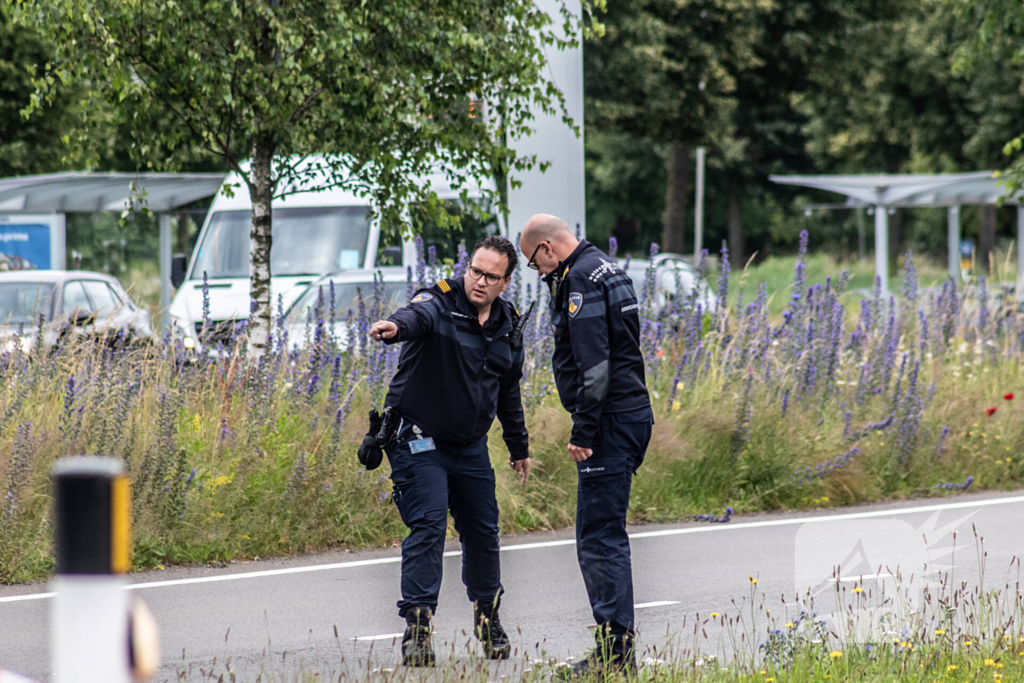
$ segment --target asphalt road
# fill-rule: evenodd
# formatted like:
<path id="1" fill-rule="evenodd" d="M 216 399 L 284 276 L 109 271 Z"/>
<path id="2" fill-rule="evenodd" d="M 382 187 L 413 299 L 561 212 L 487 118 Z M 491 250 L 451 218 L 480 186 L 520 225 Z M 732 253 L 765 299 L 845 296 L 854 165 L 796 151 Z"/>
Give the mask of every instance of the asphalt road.
<path id="1" fill-rule="evenodd" d="M 643 525 L 631 528 L 637 622 L 646 655 L 671 649 L 676 656 L 694 656 L 694 652 L 729 654 L 728 638 L 706 618 L 711 612 L 744 617 L 742 628 L 764 633 L 769 619 L 792 620 L 799 598 L 818 587 L 813 607 L 821 616 L 834 612 L 838 586 L 845 591 L 862 584 L 870 592 L 882 590 L 890 573 L 919 591 L 932 571 L 952 572 L 956 581 L 976 582 L 979 572 L 978 538 L 983 538 L 986 588 L 1019 579 L 1019 558 L 1024 552 L 1024 491 L 1011 494 L 982 494 L 809 513 L 736 517 L 728 524 Z M 133 588 L 147 602 L 160 624 L 164 666 L 157 681 L 204 680 L 231 670 L 239 681 L 293 680 L 300 671 L 352 674 L 397 664 L 403 621 L 398 618 L 399 552 L 391 551 L 328 554 L 287 560 L 240 563 L 222 569 L 188 568 L 132 575 Z M 512 673 L 532 658 L 577 656 L 591 645 L 591 617 L 575 553 L 572 531 L 504 537 L 501 568 L 506 592 L 501 615 L 517 649 L 514 661 L 491 666 L 493 674 Z M 0 667 L 48 681 L 48 600 L 45 584 L 0 587 Z M 435 623 L 435 648 L 448 664 L 472 661 L 480 648 L 469 636 L 472 611 L 460 580 L 461 564 L 457 544 L 451 544 L 445 560 L 445 578 Z"/>

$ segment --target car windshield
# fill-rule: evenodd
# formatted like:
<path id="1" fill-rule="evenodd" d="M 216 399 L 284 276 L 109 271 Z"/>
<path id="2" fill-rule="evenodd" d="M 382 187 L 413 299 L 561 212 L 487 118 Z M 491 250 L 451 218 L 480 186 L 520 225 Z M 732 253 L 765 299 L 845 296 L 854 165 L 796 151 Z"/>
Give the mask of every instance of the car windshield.
<path id="1" fill-rule="evenodd" d="M 0 286 L 0 325 L 28 323 L 36 323 L 41 313 L 45 321 L 52 320 L 52 296 L 54 288 L 54 283 L 30 282 L 2 282 Z"/>
<path id="2" fill-rule="evenodd" d="M 335 319 L 341 322 L 346 318 L 349 310 L 355 313 L 359 311 L 359 297 L 361 292 L 366 310 L 372 310 L 374 303 L 374 283 L 371 281 L 358 283 L 334 283 Z M 324 317 L 330 314 L 330 284 L 324 283 L 309 288 L 295 304 L 289 317 L 290 323 L 299 324 L 304 322 L 309 310 L 316 307 L 319 291 L 323 292 Z M 407 303 L 407 284 L 400 282 L 384 282 L 384 306 L 383 315 L 389 315 Z"/>
<path id="3" fill-rule="evenodd" d="M 319 274 L 362 267 L 370 230 L 369 207 L 340 207 L 281 209 L 273 211 L 271 262 L 271 272 L 273 276 L 288 275 Z M 191 280 L 202 280 L 204 272 L 211 278 L 249 278 L 251 211 L 220 211 L 213 214 L 208 228 L 197 250 Z"/>

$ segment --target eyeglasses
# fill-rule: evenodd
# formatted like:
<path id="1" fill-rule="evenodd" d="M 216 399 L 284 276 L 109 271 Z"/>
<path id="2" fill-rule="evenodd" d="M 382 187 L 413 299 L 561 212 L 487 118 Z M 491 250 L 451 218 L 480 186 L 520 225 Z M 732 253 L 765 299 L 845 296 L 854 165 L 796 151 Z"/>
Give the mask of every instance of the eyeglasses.
<path id="1" fill-rule="evenodd" d="M 477 280 L 483 278 L 485 282 L 488 286 L 492 286 L 498 283 L 503 278 L 501 276 L 485 272 L 474 266 L 469 266 L 467 273 L 472 279 Z"/>
<path id="2" fill-rule="evenodd" d="M 542 245 L 543 245 L 547 242 L 541 242 L 535 249 L 528 262 L 527 267 L 533 270 L 539 270 L 539 266 L 534 260 Z"/>

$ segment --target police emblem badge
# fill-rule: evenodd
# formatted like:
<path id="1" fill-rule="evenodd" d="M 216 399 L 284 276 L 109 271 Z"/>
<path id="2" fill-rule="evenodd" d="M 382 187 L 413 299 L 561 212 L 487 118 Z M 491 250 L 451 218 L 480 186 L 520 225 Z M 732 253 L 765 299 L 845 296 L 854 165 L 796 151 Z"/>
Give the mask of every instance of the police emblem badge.
<path id="1" fill-rule="evenodd" d="M 568 311 L 570 318 L 574 318 L 582 308 L 583 296 L 581 293 L 569 293 L 569 304 Z"/>
<path id="2" fill-rule="evenodd" d="M 421 293 L 412 298 L 411 303 L 419 303 L 428 301 L 432 299 L 432 295 L 425 293 Z"/>

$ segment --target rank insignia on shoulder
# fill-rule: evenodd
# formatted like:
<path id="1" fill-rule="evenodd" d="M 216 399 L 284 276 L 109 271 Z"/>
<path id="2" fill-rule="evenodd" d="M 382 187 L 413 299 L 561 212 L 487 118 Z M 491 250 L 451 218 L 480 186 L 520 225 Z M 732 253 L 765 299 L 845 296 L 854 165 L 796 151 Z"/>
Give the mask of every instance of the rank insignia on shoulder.
<path id="1" fill-rule="evenodd" d="M 580 293 L 569 293 L 569 302 L 568 311 L 570 318 L 575 318 L 579 311 L 581 310 L 583 301 L 583 295 Z"/>
<path id="2" fill-rule="evenodd" d="M 437 282 L 437 286 L 440 288 L 442 292 L 447 293 L 451 291 L 451 287 L 446 280 L 442 279 Z"/>
<path id="3" fill-rule="evenodd" d="M 420 303 L 428 301 L 434 297 L 432 295 L 425 293 L 421 293 L 416 295 L 416 296 L 412 298 L 411 303 Z"/>

